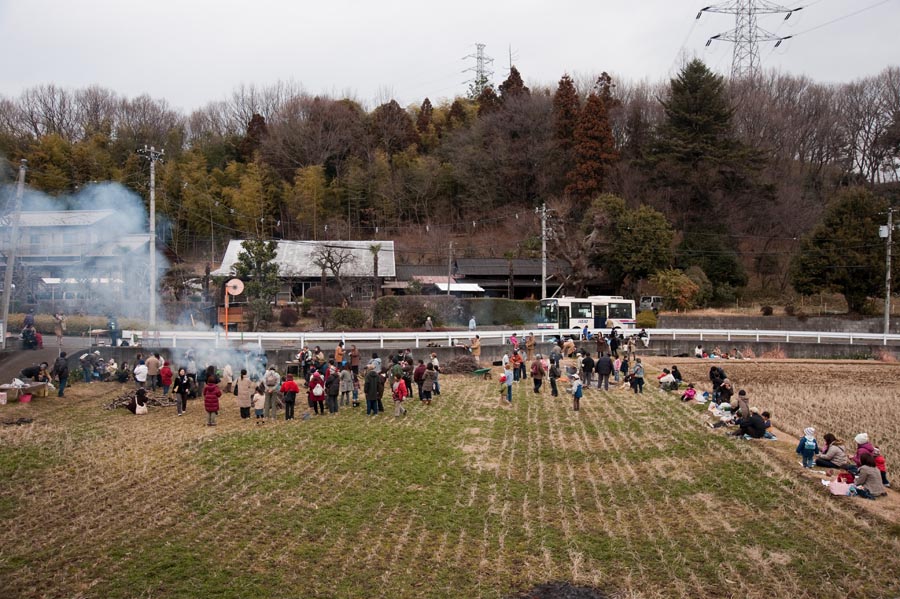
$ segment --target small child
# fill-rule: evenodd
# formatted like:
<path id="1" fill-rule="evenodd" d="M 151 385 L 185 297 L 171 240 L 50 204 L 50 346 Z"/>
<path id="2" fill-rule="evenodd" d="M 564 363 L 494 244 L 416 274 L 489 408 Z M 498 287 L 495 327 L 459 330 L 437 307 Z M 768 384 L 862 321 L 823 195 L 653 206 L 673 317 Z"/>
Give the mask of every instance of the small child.
<path id="1" fill-rule="evenodd" d="M 257 425 L 265 423 L 264 415 L 265 397 L 265 391 L 263 386 L 261 383 L 256 389 L 252 399 Z"/>
<path id="2" fill-rule="evenodd" d="M 571 392 L 573 396 L 573 407 L 574 411 L 580 411 L 580 400 L 583 394 L 583 386 L 581 381 L 579 375 L 575 374 L 576 375 L 572 375 L 572 385 Z"/>
<path id="3" fill-rule="evenodd" d="M 506 400 L 508 404 L 512 404 L 512 386 L 514 379 L 514 375 L 511 363 L 507 363 L 504 367 L 504 372 L 501 377 L 502 381 L 501 388 L 501 401 L 504 390 L 502 385 L 505 385 Z"/>
<path id="4" fill-rule="evenodd" d="M 767 411 L 763 411 L 760 416 L 763 418 L 765 431 L 764 438 L 770 440 L 777 440 L 777 438 L 772 432 L 768 430 L 771 426 L 771 414 Z"/>
<path id="5" fill-rule="evenodd" d="M 796 449 L 796 453 L 800 454 L 802 458 L 802 464 L 804 468 L 813 468 L 815 455 L 819 453 L 819 449 L 817 441 L 815 437 L 815 429 L 811 427 L 804 428 L 804 437 L 801 438 Z"/>
<path id="6" fill-rule="evenodd" d="M 360 406 L 359 399 L 360 383 L 358 374 L 354 374 L 353 377 L 352 405 L 353 408 Z"/>
<path id="7" fill-rule="evenodd" d="M 883 486 L 889 488 L 890 484 L 886 475 L 886 464 L 885 459 L 881 453 L 879 448 L 875 447 L 873 454 L 874 455 L 875 467 L 879 470 Z"/>
<path id="8" fill-rule="evenodd" d="M 685 402 L 688 401 L 694 400 L 696 396 L 696 391 L 693 383 L 689 383 L 686 389 L 681 397 L 681 401 Z"/>

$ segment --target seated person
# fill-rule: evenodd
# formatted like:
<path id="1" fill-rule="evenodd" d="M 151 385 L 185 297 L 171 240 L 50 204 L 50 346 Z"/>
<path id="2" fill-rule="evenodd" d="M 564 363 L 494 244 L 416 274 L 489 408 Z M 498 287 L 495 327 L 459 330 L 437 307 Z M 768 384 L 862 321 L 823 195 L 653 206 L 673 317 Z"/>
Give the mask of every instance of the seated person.
<path id="1" fill-rule="evenodd" d="M 751 406 L 749 418 L 741 418 L 738 422 L 740 429 L 740 434 L 756 439 L 763 438 L 766 432 L 766 427 L 765 422 L 759 413 L 759 409 Z"/>
<path id="2" fill-rule="evenodd" d="M 859 495 L 870 499 L 874 499 L 887 493 L 882 481 L 881 475 L 875 464 L 875 457 L 870 453 L 865 453 L 860 458 L 860 463 L 859 472 L 856 477 L 855 484 Z"/>
<path id="3" fill-rule="evenodd" d="M 658 377 L 658 381 L 661 389 L 666 390 L 673 390 L 677 389 L 678 385 L 674 377 L 668 369 L 663 369 L 662 373 Z"/>
<path id="4" fill-rule="evenodd" d="M 148 409 L 146 403 L 146 397 L 147 391 L 143 387 L 137 390 L 135 395 L 125 407 L 135 415 L 143 415 L 148 413 Z"/>
<path id="5" fill-rule="evenodd" d="M 123 362 L 116 371 L 115 380 L 120 383 L 126 383 L 130 377 L 130 373 L 129 366 L 127 361 L 123 361 Z"/>
<path id="6" fill-rule="evenodd" d="M 850 462 L 850 458 L 847 454 L 842 442 L 832 433 L 826 433 L 824 437 L 825 444 L 819 456 L 815 457 L 815 465 L 824 468 L 845 469 Z"/>
<path id="7" fill-rule="evenodd" d="M 773 433 L 768 430 L 771 426 L 771 417 L 770 412 L 766 411 L 762 411 L 761 415 L 763 419 L 766 430 L 764 437 L 765 439 L 776 440 L 777 438 Z"/>
<path id="8" fill-rule="evenodd" d="M 696 395 L 696 391 L 694 387 L 693 383 L 689 383 L 686 390 L 684 392 L 681 397 L 681 401 L 690 401 L 695 399 Z"/>
<path id="9" fill-rule="evenodd" d="M 671 368 L 671 373 L 675 380 L 679 384 L 684 380 L 682 375 L 677 367 L 678 366 L 673 365 Z"/>

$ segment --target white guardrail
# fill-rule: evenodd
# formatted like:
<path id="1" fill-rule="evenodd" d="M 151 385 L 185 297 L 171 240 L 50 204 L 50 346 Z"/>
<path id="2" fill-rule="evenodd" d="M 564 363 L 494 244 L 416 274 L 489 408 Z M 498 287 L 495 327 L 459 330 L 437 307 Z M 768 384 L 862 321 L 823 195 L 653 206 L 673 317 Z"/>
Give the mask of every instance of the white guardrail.
<path id="1" fill-rule="evenodd" d="M 464 330 L 443 332 L 393 332 L 389 331 L 367 332 L 299 332 L 293 333 L 277 332 L 230 332 L 227 340 L 224 331 L 149 331 L 123 330 L 123 338 L 131 343 L 148 342 L 159 344 L 170 342 L 172 347 L 197 341 L 210 341 L 217 345 L 242 345 L 253 342 L 262 348 L 264 342 L 300 347 L 306 345 L 340 341 L 370 345 L 375 341 L 382 349 L 386 342 L 408 342 L 418 348 L 423 344 L 434 343 L 450 345 L 469 344 L 469 340 L 477 333 L 483 341 L 499 339 L 501 344 L 505 344 L 513 332 L 526 333 L 532 330 L 524 327 L 517 331 L 481 329 L 472 332 Z M 878 342 L 884 345 L 900 343 L 900 334 L 886 334 L 810 331 L 702 329 L 648 329 L 650 341 L 662 339 L 673 340 L 683 339 L 721 341 L 733 341 L 827 343 L 845 342 L 852 344 L 861 342 L 868 345 Z M 532 329 L 536 337 L 542 343 L 560 335 L 571 336 L 579 333 L 573 329 Z M 624 334 L 635 333 L 637 329 L 625 329 Z"/>

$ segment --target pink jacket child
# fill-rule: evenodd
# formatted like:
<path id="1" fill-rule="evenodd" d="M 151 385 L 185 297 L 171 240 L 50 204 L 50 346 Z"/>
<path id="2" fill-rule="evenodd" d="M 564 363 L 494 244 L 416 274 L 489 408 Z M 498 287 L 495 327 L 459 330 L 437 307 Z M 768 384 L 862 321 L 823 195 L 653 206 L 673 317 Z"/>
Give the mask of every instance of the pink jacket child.
<path id="1" fill-rule="evenodd" d="M 867 433 L 859 433 L 854 439 L 857 445 L 857 451 L 853 458 L 854 461 L 857 467 L 861 466 L 861 456 L 866 453 L 871 454 L 874 456 L 875 450 L 874 446 L 870 443 Z"/>

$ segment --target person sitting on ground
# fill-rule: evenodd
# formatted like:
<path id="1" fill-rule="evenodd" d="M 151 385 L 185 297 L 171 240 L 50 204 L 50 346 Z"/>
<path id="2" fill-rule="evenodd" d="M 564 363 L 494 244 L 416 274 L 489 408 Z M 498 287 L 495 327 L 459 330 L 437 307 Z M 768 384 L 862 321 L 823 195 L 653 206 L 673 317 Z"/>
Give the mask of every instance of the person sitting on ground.
<path id="1" fill-rule="evenodd" d="M 824 438 L 825 444 L 820 453 L 815 459 L 815 465 L 819 467 L 825 468 L 844 469 L 850 462 L 842 443 L 833 433 L 825 433 Z"/>
<path id="2" fill-rule="evenodd" d="M 703 358 L 704 356 L 704 352 L 702 346 L 703 345 L 697 345 L 694 350 L 694 357 L 697 358 Z"/>
<path id="3" fill-rule="evenodd" d="M 771 414 L 767 411 L 763 411 L 761 415 L 763 419 L 766 431 L 763 437 L 767 439 L 774 440 L 778 438 L 770 431 L 767 429 L 771 428 Z"/>
<path id="4" fill-rule="evenodd" d="M 870 453 L 863 453 L 860 459 L 860 466 L 858 475 L 856 476 L 855 483 L 858 495 L 870 499 L 874 499 L 887 493 L 882 481 L 880 473 L 875 464 L 874 456 Z"/>
<path id="5" fill-rule="evenodd" d="M 685 402 L 688 401 L 694 400 L 696 396 L 696 391 L 693 383 L 689 383 L 686 390 L 684 392 L 681 397 L 681 401 Z"/>
<path id="6" fill-rule="evenodd" d="M 853 439 L 857 445 L 857 449 L 853 459 L 853 461 L 858 469 L 862 463 L 861 459 L 864 454 L 874 454 L 874 446 L 870 443 L 869 438 L 867 433 L 860 433 Z"/>
<path id="7" fill-rule="evenodd" d="M 148 413 L 148 409 L 146 403 L 147 392 L 145 388 L 141 388 L 136 391 L 135 395 L 126 406 L 129 411 L 136 415 L 144 415 Z"/>
<path id="8" fill-rule="evenodd" d="M 35 382 L 45 382 L 49 381 L 49 376 L 46 375 L 49 365 L 45 362 L 43 362 L 38 365 L 34 365 L 23 369 L 20 374 L 20 378 L 24 381 L 30 379 Z"/>
<path id="9" fill-rule="evenodd" d="M 678 389 L 677 388 L 678 385 L 674 377 L 669 369 L 664 368 L 662 372 L 658 377 L 658 382 L 661 389 L 666 391 Z"/>
<path id="10" fill-rule="evenodd" d="M 682 383 L 684 379 L 677 366 L 673 365 L 670 372 L 677 383 L 680 384 Z"/>
<path id="11" fill-rule="evenodd" d="M 742 389 L 739 392 L 736 401 L 729 402 L 732 409 L 732 413 L 735 414 L 736 418 L 744 420 L 750 418 L 750 413 L 749 402 L 746 391 Z M 723 384 L 722 389 L 720 389 L 720 394 L 724 394 L 726 382 L 730 386 L 730 382 L 726 380 Z"/>
<path id="12" fill-rule="evenodd" d="M 729 356 L 730 359 L 743 359 L 743 354 L 737 348 L 733 348 L 731 353 Z"/>
<path id="13" fill-rule="evenodd" d="M 764 420 L 759 413 L 758 407 L 749 408 L 750 414 L 748 418 L 743 419 L 739 422 L 740 428 L 740 435 L 754 439 L 759 439 L 764 437 L 766 432 L 766 425 Z"/>

